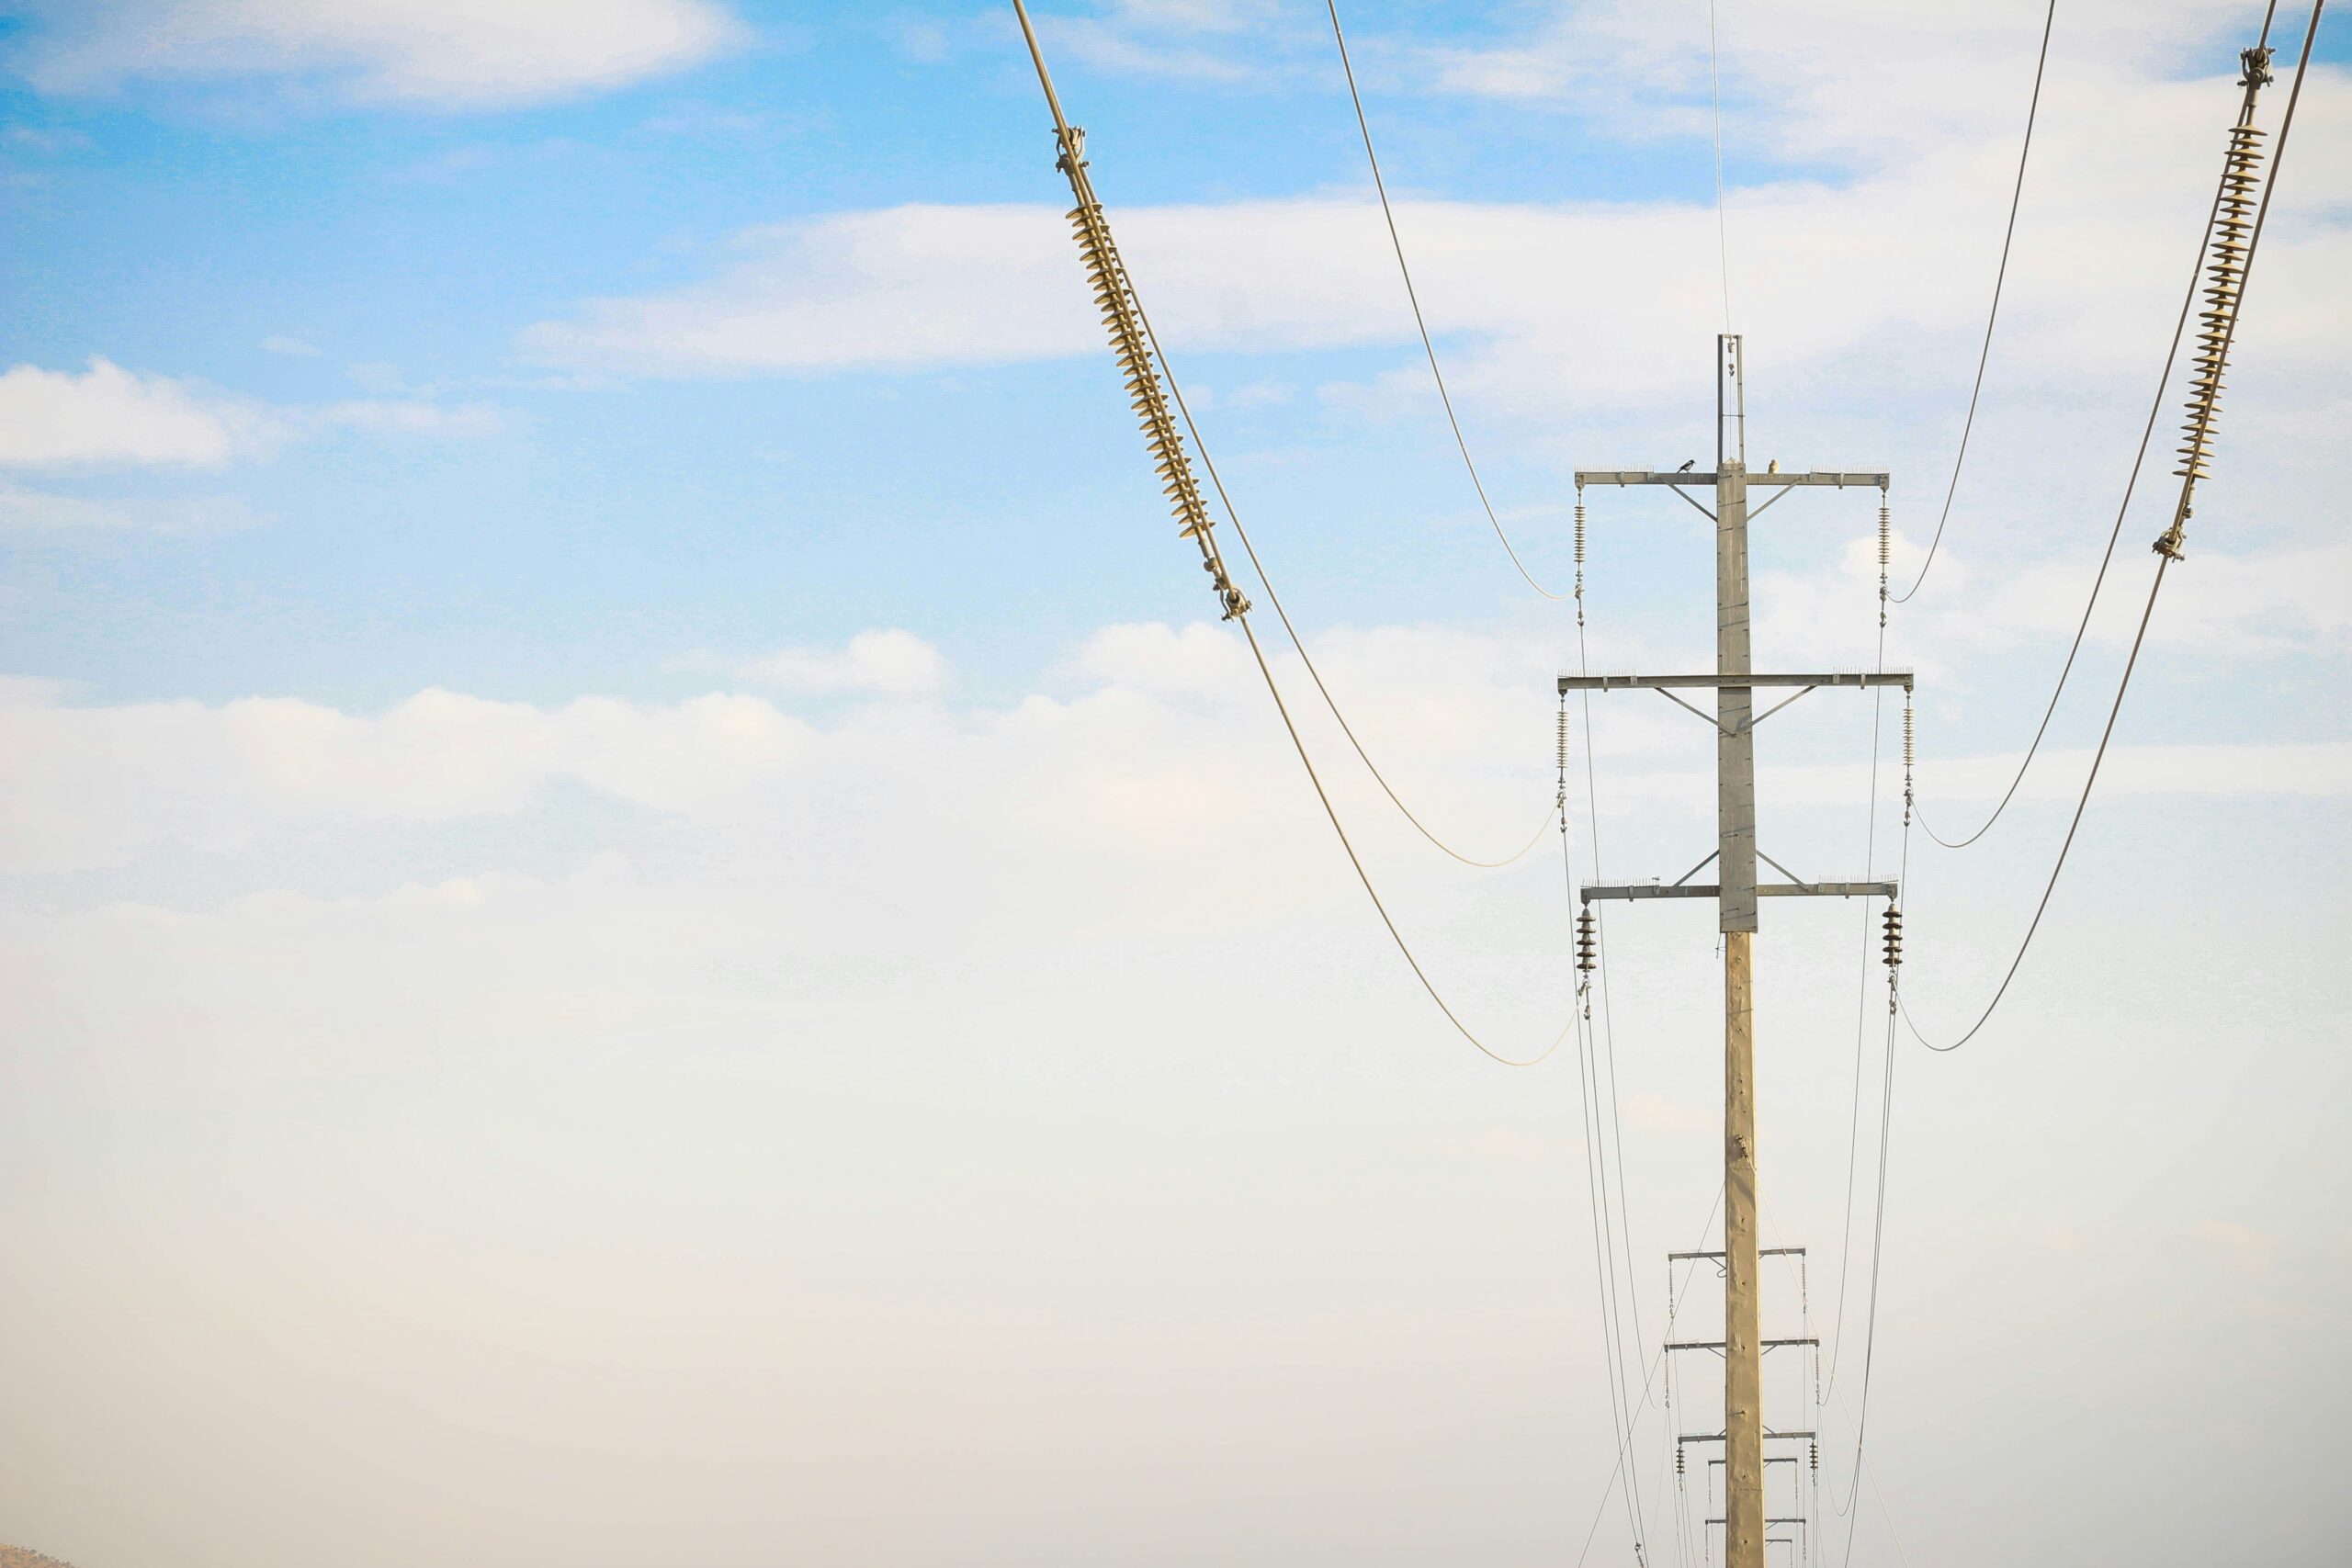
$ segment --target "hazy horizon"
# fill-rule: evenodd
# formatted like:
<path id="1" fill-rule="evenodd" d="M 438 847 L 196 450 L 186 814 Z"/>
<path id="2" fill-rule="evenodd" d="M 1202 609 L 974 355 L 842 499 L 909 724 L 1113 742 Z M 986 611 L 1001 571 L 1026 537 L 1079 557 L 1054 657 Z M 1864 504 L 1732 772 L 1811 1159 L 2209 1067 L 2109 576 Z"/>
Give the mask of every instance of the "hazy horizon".
<path id="1" fill-rule="evenodd" d="M 1367 905 L 1190 546 L 1174 536 L 1086 296 L 1047 120 L 1007 6 L 759 0 L 19 0 L 0 34 L 0 1539 L 85 1568 L 1041 1568 L 1630 1562 L 1591 1226 L 1577 1050 L 1522 1071 L 1474 1053 L 1430 1005 Z M 2263 239 L 2212 470 L 2172 569 L 2098 791 L 2036 945 L 1992 1025 L 1952 1055 L 1896 1054 L 1865 1471 L 1856 1475 L 1884 976 L 1860 904 L 1769 901 L 1757 945 L 1768 1331 L 1833 1340 L 1820 1551 L 1870 1568 L 2351 1561 L 2326 1416 L 2352 1383 L 2343 1035 L 2352 559 L 2329 453 L 2352 350 L 2352 97 L 2324 36 Z M 1893 472 L 1895 584 L 1913 578 L 1943 499 L 1984 328 L 2044 7 L 1717 6 L 1726 191 L 1719 253 L 1705 6 L 1342 8 L 1407 247 L 1468 439 L 1529 569 L 1565 586 L 1577 468 L 1670 468 L 1710 452 L 1725 258 L 1753 463 Z M 1464 851 L 1500 855 L 1543 818 L 1555 788 L 1554 681 L 1577 667 L 1573 609 L 1513 573 L 1464 479 L 1400 288 L 1321 6 L 1272 0 L 1047 0 L 1039 28 L 1093 176 L 1227 481 L 1320 669 L 1406 802 Z M 2113 523 L 2238 103 L 2255 5 L 2058 6 L 2015 249 L 1968 466 L 1932 575 L 1887 627 L 1890 665 L 1917 667 L 1919 795 L 1948 837 L 1992 809 L 2054 680 Z M 1609 912 L 1608 1025 L 1629 1233 L 1618 1254 L 1637 1379 L 1668 1327 L 1667 1253 L 1714 1244 L 1722 1043 L 1713 909 L 1642 903 Z M 2168 519 L 2179 392 L 2171 389 L 2082 660 L 2019 800 L 1978 848 L 1914 834 L 1903 987 L 1940 1039 L 1998 982 L 2065 829 Z M 1262 607 L 1255 619 L 1308 744 L 1399 922 L 1472 1027 L 1532 1055 L 1557 1036 L 1575 980 L 1557 849 L 1476 872 L 1437 854 L 1350 755 Z M 1806 876 L 1876 875 L 1900 852 L 1899 701 L 1816 692 L 1758 730 L 1764 849 Z M 1576 875 L 1679 876 L 1713 844 L 1713 745 L 1690 716 L 1641 692 L 1593 702 L 1590 802 L 1571 781 Z M 1878 658 L 1876 492 L 1800 493 L 1755 527 L 1758 664 L 1862 668 Z M 1710 536 L 1671 496 L 1589 494 L 1589 660 L 1597 670 L 1708 666 Z M 1670 1434 L 1720 1428 L 1712 1383 L 1641 1404 L 1634 1446 L 1652 1568 L 1702 1560 Z M 1703 1279 L 1674 1331 L 1721 1325 Z"/>

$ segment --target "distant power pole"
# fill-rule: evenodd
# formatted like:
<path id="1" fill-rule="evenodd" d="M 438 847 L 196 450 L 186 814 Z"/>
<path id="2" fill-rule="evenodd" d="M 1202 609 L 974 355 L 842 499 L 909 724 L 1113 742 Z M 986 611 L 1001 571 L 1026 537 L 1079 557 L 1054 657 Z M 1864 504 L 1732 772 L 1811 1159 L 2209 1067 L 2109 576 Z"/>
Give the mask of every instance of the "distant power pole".
<path id="1" fill-rule="evenodd" d="M 1718 662 L 1713 675 L 1563 676 L 1560 692 L 1648 686 L 1706 720 L 1704 712 L 1674 694 L 1678 687 L 1716 690 L 1718 845 L 1676 884 L 1586 885 L 1582 900 L 1711 897 L 1718 901 L 1724 942 L 1724 1260 L 1725 1285 L 1725 1568 L 1764 1568 L 1767 1534 L 1758 1306 L 1752 953 L 1759 896 L 1896 897 L 1893 882 L 1805 883 L 1758 850 L 1756 831 L 1753 730 L 1758 723 L 1816 687 L 1913 686 L 1912 672 L 1770 674 L 1751 671 L 1747 536 L 1750 486 L 1779 491 L 1756 509 L 1758 515 L 1797 486 L 1888 487 L 1886 472 L 1748 473 L 1745 467 L 1743 340 L 1728 333 L 1717 337 L 1717 458 L 1714 472 L 1577 471 L 1579 496 L 1586 484 L 1668 486 L 1704 513 L 1689 489 L 1712 483 L 1715 493 Z M 1754 711 L 1758 688 L 1796 689 L 1760 715 Z M 1758 886 L 1759 857 L 1790 881 Z M 1719 866 L 1716 885 L 1690 883 L 1712 861 Z"/>

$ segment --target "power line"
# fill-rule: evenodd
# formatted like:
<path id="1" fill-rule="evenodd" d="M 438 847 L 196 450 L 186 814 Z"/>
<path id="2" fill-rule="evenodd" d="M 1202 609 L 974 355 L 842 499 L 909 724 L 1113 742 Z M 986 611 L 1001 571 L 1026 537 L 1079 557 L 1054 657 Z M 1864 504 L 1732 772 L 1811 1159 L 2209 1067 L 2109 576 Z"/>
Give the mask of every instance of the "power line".
<path id="1" fill-rule="evenodd" d="M 1827 1390 L 1834 1391 L 1842 1355 L 1844 1310 L 1849 1269 L 1856 1157 L 1858 1153 L 1861 1081 L 1871 964 L 1871 913 L 1870 900 L 1864 899 L 1861 917 L 1860 981 L 1858 986 L 1857 1033 L 1852 1098 L 1849 1112 L 1849 1138 L 1847 1187 L 1840 1240 L 1840 1268 Z M 1868 795 L 1864 881 L 1871 880 L 1875 871 L 1875 833 L 1881 759 L 1883 692 L 1874 694 L 1871 755 Z M 1882 607 L 1874 667 L 1883 672 L 1887 619 Z M 1884 513 L 1882 509 L 1882 546 L 1885 542 Z M 1881 595 L 1883 605 L 1884 587 L 1883 565 Z"/>
<path id="2" fill-rule="evenodd" d="M 1932 841 L 1946 849 L 1964 849 L 1981 839 L 2002 816 L 2020 785 L 2046 734 L 2083 643 L 2142 473 L 2154 427 L 2162 411 L 2186 326 L 2196 299 L 2199 282 L 2220 209 L 2221 193 L 2219 189 L 2200 237 L 2182 304 L 2114 523 L 2067 654 L 2032 740 L 1996 807 L 1982 825 L 1962 838 L 1946 840 L 1919 812 L 1919 827 Z"/>
<path id="3" fill-rule="evenodd" d="M 1264 568 L 1194 430 L 1194 443 L 1201 450 L 1204 463 L 1261 587 L 1324 703 L 1369 773 L 1402 816 L 1433 846 L 1462 863 L 1483 869 L 1499 869 L 1515 863 L 1531 852 L 1553 824 L 1558 807 L 1548 808 L 1533 833 L 1520 849 L 1503 860 L 1479 860 L 1457 851 L 1430 829 L 1398 795 L 1369 755 L 1330 693 Z M 1183 415 L 1190 429 L 1190 414 Z"/>
<path id="4" fill-rule="evenodd" d="M 2030 149 L 2057 0 L 2050 0 L 2039 51 L 2031 96 L 2002 249 L 1968 408 L 1941 513 L 1926 558 L 1911 587 L 1894 598 L 1894 603 L 1906 603 L 1918 590 L 1934 561 L 1965 462 L 1970 436 L 1984 378 L 1995 326 L 1997 321 Z"/>
<path id="5" fill-rule="evenodd" d="M 1533 1057 L 1514 1058 L 1496 1051 L 1466 1027 L 1434 985 L 1388 910 L 1343 825 L 1298 730 L 1248 614 L 1250 603 L 1231 582 L 1213 534 L 1214 522 L 1193 478 L 1187 456 L 1159 389 L 1162 379 L 1238 535 L 1247 537 L 1128 275 L 1087 173 L 1082 135 L 1067 123 L 1023 0 L 1013 6 L 1055 121 L 1059 169 L 1066 175 L 1079 206 L 1071 217 L 1112 343 L 1143 424 L 1146 439 L 1183 536 L 1194 540 L 1228 620 L 1238 621 L 1286 732 L 1347 857 L 1385 926 L 1423 989 L 1461 1035 L 1479 1051 L 1505 1066 L 1530 1066 L 1552 1054 L 1574 1025 L 1574 1018 Z"/>
<path id="6" fill-rule="evenodd" d="M 1546 599 L 1560 600 L 1569 596 L 1548 590 L 1529 572 L 1505 532 L 1470 453 L 1438 359 L 1402 244 L 1353 72 L 1335 0 L 1327 0 L 1327 6 L 1358 124 L 1384 216 L 1416 324 L 1444 412 L 1481 506 L 1514 568 L 1532 589 Z"/>
<path id="7" fill-rule="evenodd" d="M 1590 1031 L 1579 1010 L 1570 1021 L 1577 1032 L 1579 1106 L 1587 1149 L 1588 1206 L 1593 1227 L 1596 1288 L 1600 1296 L 1605 1369 L 1611 1404 L 1612 1434 L 1626 1478 L 1625 1503 L 1638 1559 L 1647 1555 L 1633 1433 L 1637 1417 L 1623 1359 L 1623 1339 L 1615 1278 L 1615 1244 L 1606 1222 L 1608 1183 L 1605 1134 L 1600 1120 L 1598 1070 L 1590 1046 Z M 1573 884 L 1573 869 L 1567 865 L 1564 836 L 1563 851 L 1564 869 Z"/>
<path id="8" fill-rule="evenodd" d="M 1594 926 L 1599 964 L 1596 980 L 1601 1001 L 1600 1049 L 1593 1058 L 1597 1101 L 1601 1064 L 1605 1061 L 1608 1079 L 1606 1093 L 1610 1119 L 1607 1136 L 1600 1136 L 1597 1109 L 1595 1146 L 1601 1154 L 1604 1182 L 1602 1196 L 1604 1222 L 1607 1214 L 1606 1168 L 1610 1140 L 1615 1145 L 1617 1226 L 1613 1227 L 1617 1244 L 1622 1246 L 1636 1347 L 1645 1342 L 1641 1322 L 1639 1278 L 1632 1247 L 1630 1205 L 1625 1197 L 1625 1161 L 1622 1121 L 1622 1104 L 1614 1047 L 1613 1009 L 1606 952 L 1606 931 Z M 1596 881 L 1603 874 L 1601 839 L 1598 815 L 1597 770 L 1589 692 L 1580 694 L 1588 828 Z M 1577 504 L 1577 575 L 1574 595 L 1577 603 L 1577 629 L 1579 672 L 1589 672 L 1584 570 L 1583 504 Z M 1566 890 L 1574 901 L 1574 872 L 1568 857 L 1565 744 L 1558 796 Z M 1592 1039 L 1589 990 L 1583 1010 L 1585 1040 Z M 1638 1473 L 1634 1470 L 1629 1488 L 1638 1507 Z M 1623 1347 L 1622 1313 L 1614 1341 Z M 1611 1302 L 1616 1301 L 1612 1279 Z"/>
<path id="9" fill-rule="evenodd" d="M 2235 249 L 2244 207 L 2244 150 L 2249 143 L 2255 96 L 2268 78 L 2267 39 L 2276 6 L 2270 0 L 2256 47 L 2245 55 L 2247 94 L 2222 183 L 2230 210 L 2220 246 L 2211 239 L 2218 219 L 2209 219 L 2207 243 L 2212 253 L 2211 293 L 2200 378 L 2190 400 L 2189 445 L 2183 449 L 2182 488 L 2172 527 L 2156 542 L 2158 564 L 2108 717 L 2064 840 L 2019 949 L 1992 999 L 1966 1033 L 1948 1045 L 1937 1045 L 1919 1032 L 1896 986 L 1894 993 L 1905 1026 L 1929 1050 L 1954 1051 L 1980 1032 L 2006 994 L 2041 924 L 2089 801 L 2168 568 L 2180 555 L 2181 536 L 2202 461 L 2222 372 L 2290 133 L 2324 1 L 2314 1 L 2267 177 L 2242 254 Z M 1894 1054 L 1894 1020 L 1889 1019 L 1883 1095 L 1880 1156 L 1860 1412 L 1855 1423 L 1855 1467 L 1846 1511 L 1852 1510 L 1862 1477 L 1883 1248 Z M 1849 1564 L 1860 1521 L 1856 1512 L 1848 1531 L 1844 1561 Z M 1906 810 L 1903 861 L 1906 879 L 1909 812 Z"/>
<path id="10" fill-rule="evenodd" d="M 2169 565 L 2179 557 L 2179 540 L 2197 479 L 2201 474 L 2204 440 L 2219 389 L 2221 370 L 2234 335 L 2243 298 L 2276 186 L 2324 0 L 2316 0 L 2249 238 L 2237 252 L 2234 227 L 2224 231 L 2224 243 L 2216 243 L 2209 271 L 2215 281 L 2208 298 L 2225 288 L 2208 315 L 2206 368 L 2190 399 L 2190 446 L 2184 448 L 2183 484 L 2173 526 L 2157 543 L 2158 565 L 2102 732 L 2064 841 L 2020 945 L 1993 998 L 1967 1032 L 1948 1044 L 1936 1044 L 1920 1032 L 1904 1003 L 1903 1019 L 1924 1046 L 1940 1052 L 1956 1050 L 1976 1035 L 2005 997 L 2036 936 L 2090 800 Z M 2267 76 L 2265 64 L 2253 57 L 2268 53 L 2260 44 L 2249 53 L 2248 96 L 2240 130 L 2251 118 L 2254 95 Z M 2236 175 L 2241 139 L 2233 134 L 2232 161 L 2224 176 L 2225 187 Z"/>
<path id="11" fill-rule="evenodd" d="M 1236 615 L 1272 699 L 1317 797 L 1351 863 L 1380 919 L 1423 989 L 1455 1030 L 1477 1050 L 1503 1066 L 1530 1067 L 1551 1056 L 1575 1026 L 1575 1015 L 1536 1055 L 1522 1058 L 1508 1056 L 1495 1050 L 1464 1024 L 1432 982 L 1386 907 L 1340 818 L 1279 689 L 1259 639 L 1245 613 Z M 1247 532 L 1233 511 L 1218 473 L 1138 299 L 1137 315 L 1203 463 L 1255 569 L 1260 566 L 1254 549 L 1248 549 Z"/>
<path id="12" fill-rule="evenodd" d="M 1359 759 L 1387 798 L 1422 838 L 1444 853 L 1464 864 L 1483 869 L 1499 869 L 1518 863 L 1534 849 L 1553 822 L 1554 810 L 1548 808 L 1537 827 L 1518 850 L 1500 859 L 1485 859 L 1464 852 L 1439 836 L 1406 804 L 1371 756 L 1332 694 L 1255 550 L 1193 423 L 1188 411 L 1183 411 L 1184 421 L 1258 579 L 1320 698 Z M 1155 339 L 1151 345 L 1164 373 L 1167 362 Z M 1138 316 L 1148 333 L 1148 323 L 1138 303 Z M 1182 409 L 1182 400 L 1180 392 L 1176 400 Z"/>
<path id="13" fill-rule="evenodd" d="M 1610 1496 L 1613 1494 L 1624 1468 L 1623 1456 L 1610 1476 L 1577 1561 L 1577 1568 L 1582 1568 L 1588 1557 L 1601 1517 L 1605 1516 Z M 1668 1354 L 1662 1348 L 1652 1359 L 1645 1373 L 1642 1394 L 1643 1404 L 1646 1405 L 1649 1393 L 1662 1366 L 1667 1363 Z M 1707 1234 L 1713 1229 L 1716 1214 L 1721 1211 L 1723 1194 L 1720 1187 L 1707 1219 L 1703 1222 L 1695 1247 L 1703 1247 Z M 1686 1292 L 1694 1272 L 1686 1275 L 1681 1285 L 1669 1298 L 1673 1305 L 1679 1307 L 1681 1298 Z"/>

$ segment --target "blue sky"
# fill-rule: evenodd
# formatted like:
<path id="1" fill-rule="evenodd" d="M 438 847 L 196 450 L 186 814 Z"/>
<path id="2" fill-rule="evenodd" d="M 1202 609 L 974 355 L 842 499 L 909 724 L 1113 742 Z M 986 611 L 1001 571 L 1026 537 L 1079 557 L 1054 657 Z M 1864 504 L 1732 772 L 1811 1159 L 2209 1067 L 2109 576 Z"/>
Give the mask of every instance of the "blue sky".
<path id="1" fill-rule="evenodd" d="M 722 0 L 87 0 L 9 6 L 0 23 L 0 982 L 21 1005 L 0 1063 L 0 1241 L 11 1275 L 0 1534 L 93 1568 L 571 1559 L 619 1563 L 659 1544 L 711 1562 L 1419 1562 L 1573 1553 L 1611 1463 L 1571 1062 L 1496 1070 L 1446 1031 L 1368 915 L 1246 660 L 1167 520 L 1083 292 L 1044 108 L 1007 8 L 763 6 Z M 2322 42 L 2241 333 L 2216 461 L 2052 920 L 1994 1029 L 1951 1059 L 1905 1047 L 1863 1561 L 1959 1562 L 2050 1549 L 2081 1562 L 2339 1562 L 2319 1455 L 2352 1362 L 2315 1341 L 2352 1269 L 2329 975 L 2343 931 L 2347 550 L 2328 454 L 2345 416 L 2352 193 L 2342 34 Z M 1552 798 L 1552 676 L 1576 662 L 1573 623 L 1519 581 L 1476 507 L 1421 364 L 1321 7 L 1285 0 L 1074 0 L 1040 7 L 1040 31 L 1120 239 L 1251 531 L 1355 726 L 1412 804 L 1473 851 L 1516 845 Z M 1720 275 L 1703 6 L 1348 6 L 1344 12 L 1398 217 L 1474 451 L 1530 568 L 1565 585 L 1574 468 L 1705 463 Z M 1947 834 L 1990 810 L 2044 702 L 2129 471 L 2238 95 L 2229 79 L 2254 6 L 2062 4 L 1985 400 L 1936 572 L 1889 629 L 1889 660 L 1920 669 L 1921 799 Z M 1751 461 L 1894 471 L 1897 587 L 1917 568 L 1951 468 L 2018 154 L 2040 6 L 1719 5 L 1729 310 L 1749 350 Z M 2017 809 L 1965 857 L 1914 846 L 1909 998 L 1931 1033 L 1967 1022 L 2005 965 L 2057 844 L 2168 513 L 2175 386 L 2078 673 Z M 1845 908 L 1773 911 L 1765 947 L 1767 1202 L 1836 1269 L 1852 1104 L 1877 1102 L 1876 978 Z M 1693 910 L 1640 910 L 1611 925 L 1631 1224 L 1645 1292 L 1706 1214 L 1716 1101 L 1710 933 Z M 1309 714 L 1340 808 L 1446 989 L 1514 1047 L 1555 1032 L 1565 982 L 1557 863 L 1468 874 L 1415 840 Z M 1677 874 L 1712 835 L 1705 732 L 1662 704 L 1609 698 L 1594 718 L 1599 798 L 1570 839 L 1577 874 Z M 1875 658 L 1874 496 L 1804 494 L 1757 525 L 1759 660 L 1862 667 Z M 1708 539 L 1670 498 L 1591 494 L 1594 664 L 1704 665 Z M 1767 849 L 1814 874 L 1860 874 L 1869 831 L 1871 706 L 1826 693 L 1775 721 L 1763 751 Z M 2182 1521 L 2149 1510 L 2151 1472 L 2236 1505 Z M 1882 746 L 1874 870 L 1900 814 L 1892 743 Z"/>

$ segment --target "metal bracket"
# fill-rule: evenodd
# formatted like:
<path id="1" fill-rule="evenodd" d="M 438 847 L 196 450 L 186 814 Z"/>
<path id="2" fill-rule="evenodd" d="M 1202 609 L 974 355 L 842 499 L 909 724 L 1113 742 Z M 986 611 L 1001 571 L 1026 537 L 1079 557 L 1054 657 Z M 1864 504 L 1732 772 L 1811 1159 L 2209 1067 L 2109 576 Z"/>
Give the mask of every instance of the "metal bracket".
<path id="1" fill-rule="evenodd" d="M 1898 885 L 1892 881 L 1846 881 L 1815 883 L 1758 884 L 1755 890 L 1758 897 L 1822 897 L 1895 898 Z M 1578 890 L 1579 899 L 1588 902 L 1596 899 L 1642 900 L 1661 898 L 1720 897 L 1719 886 L 1647 883 L 1613 885 L 1588 884 Z"/>
<path id="2" fill-rule="evenodd" d="M 1723 725 L 1720 720 L 1697 708 L 1692 705 L 1674 695 L 1673 692 L 1663 687 L 1652 687 L 1660 694 L 1726 736 L 1738 732 Z"/>
<path id="3" fill-rule="evenodd" d="M 1777 687 L 1850 687 L 1860 689 L 1899 686 L 1907 692 L 1915 687 L 1915 672 L 1906 669 L 1883 671 L 1841 671 L 1790 673 L 1752 673 L 1729 678 L 1716 673 L 1679 675 L 1650 675 L 1614 673 L 1558 677 L 1558 692 L 1656 688 L 1735 689 Z"/>

